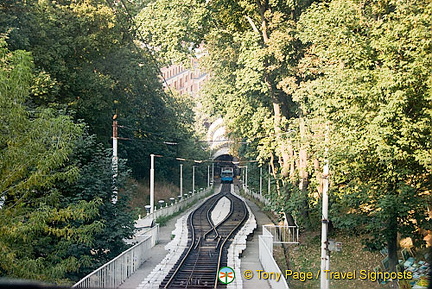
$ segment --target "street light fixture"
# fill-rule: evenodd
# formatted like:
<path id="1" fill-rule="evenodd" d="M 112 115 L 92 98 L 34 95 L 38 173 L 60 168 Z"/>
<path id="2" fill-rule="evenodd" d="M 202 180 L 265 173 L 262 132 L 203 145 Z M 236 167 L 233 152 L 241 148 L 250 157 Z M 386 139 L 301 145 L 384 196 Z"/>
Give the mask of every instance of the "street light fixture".
<path id="1" fill-rule="evenodd" d="M 183 165 L 184 164 L 180 163 L 180 185 L 179 183 L 180 191 L 180 198 L 183 194 Z M 186 159 L 182 158 L 176 158 L 176 160 L 181 161 L 186 161 Z"/>
<path id="2" fill-rule="evenodd" d="M 149 215 L 151 210 L 151 206 L 149 205 L 145 205 L 145 210 L 146 208 L 147 215 Z"/>
<path id="3" fill-rule="evenodd" d="M 154 158 L 157 157 L 163 157 L 160 155 L 150 154 L 151 163 L 150 168 L 150 204 L 151 208 L 150 213 L 153 213 L 154 211 L 154 170 L 155 163 L 154 165 Z"/>

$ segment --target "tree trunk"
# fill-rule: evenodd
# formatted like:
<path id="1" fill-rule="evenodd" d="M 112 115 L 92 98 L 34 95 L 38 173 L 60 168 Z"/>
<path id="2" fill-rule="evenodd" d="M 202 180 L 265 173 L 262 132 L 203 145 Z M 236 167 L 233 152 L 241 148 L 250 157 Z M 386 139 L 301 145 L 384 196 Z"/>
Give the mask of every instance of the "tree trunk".
<path id="1" fill-rule="evenodd" d="M 396 265 L 398 264 L 397 249 L 398 249 L 397 242 L 397 216 L 391 216 L 388 221 L 387 234 L 387 246 L 388 250 L 389 266 L 389 271 L 392 272 L 396 272 Z"/>
<path id="2" fill-rule="evenodd" d="M 281 123 L 283 118 L 281 110 L 281 104 L 275 101 L 273 102 L 274 118 L 274 125 L 275 135 L 276 141 L 279 146 L 279 153 L 281 157 L 281 169 L 282 167 L 281 175 L 284 177 L 288 177 L 290 174 L 292 164 L 290 163 L 291 159 L 290 155 L 292 155 L 292 147 L 290 147 L 282 137 Z"/>
<path id="3" fill-rule="evenodd" d="M 304 121 L 302 117 L 300 117 L 300 134 L 299 157 L 299 188 L 301 192 L 303 198 L 303 207 L 301 211 L 301 215 L 304 223 L 304 226 L 307 227 L 310 225 L 309 218 L 309 212 L 308 193 L 307 191 L 309 182 L 308 181 L 309 176 L 307 170 L 307 149 L 303 146 L 303 142 L 305 137 L 305 128 Z"/>

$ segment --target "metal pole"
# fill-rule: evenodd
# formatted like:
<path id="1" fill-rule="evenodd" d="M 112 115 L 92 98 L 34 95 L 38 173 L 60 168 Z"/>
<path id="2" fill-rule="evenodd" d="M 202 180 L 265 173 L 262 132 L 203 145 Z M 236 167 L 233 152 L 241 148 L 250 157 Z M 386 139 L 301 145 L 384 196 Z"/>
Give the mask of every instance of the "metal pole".
<path id="1" fill-rule="evenodd" d="M 192 194 L 196 193 L 195 192 L 195 166 L 193 166 L 192 169 L 193 169 L 192 176 Z"/>
<path id="2" fill-rule="evenodd" d="M 210 167 L 208 164 L 207 169 L 207 187 L 210 187 Z"/>
<path id="3" fill-rule="evenodd" d="M 150 209 L 150 213 L 153 213 L 154 211 L 154 159 L 155 155 L 153 154 L 150 155 L 151 159 L 150 176 L 150 204 L 151 208 Z"/>
<path id="4" fill-rule="evenodd" d="M 271 167 L 269 163 L 268 170 L 268 195 L 270 195 L 271 191 L 271 184 L 270 180 L 271 174 Z"/>
<path id="5" fill-rule="evenodd" d="M 180 164 L 180 190 L 181 200 L 183 200 L 183 164 Z"/>
<path id="6" fill-rule="evenodd" d="M 214 163 L 212 163 L 212 185 L 214 185 Z"/>
<path id="7" fill-rule="evenodd" d="M 245 184 L 247 190 L 248 187 L 248 168 L 246 165 L 246 169 Z"/>
<path id="8" fill-rule="evenodd" d="M 320 281 L 321 289 L 329 289 L 329 279 L 326 272 L 329 272 L 330 268 L 330 257 L 328 247 L 328 225 L 329 221 L 328 214 L 328 200 L 329 178 L 328 180 L 329 172 L 329 162 L 326 158 L 324 162 L 323 172 L 323 176 L 322 205 L 322 225 L 321 248 L 321 276 Z M 326 129 L 325 140 L 327 144 L 328 137 L 328 133 L 329 129 L 327 125 Z M 328 149 L 326 146 L 326 156 Z"/>
<path id="9" fill-rule="evenodd" d="M 245 188 L 245 170 L 246 166 L 243 166 L 242 169 L 242 184 L 244 190 Z"/>
<path id="10" fill-rule="evenodd" d="M 327 238 L 328 228 L 328 185 L 329 187 L 328 180 L 328 172 L 329 174 L 328 164 L 326 163 L 323 170 L 323 181 L 322 204 L 322 219 L 321 256 L 321 289 L 329 289 L 329 280 L 326 273 L 329 268 L 330 257 L 328 251 L 328 242 Z"/>
<path id="11" fill-rule="evenodd" d="M 262 194 L 262 167 L 260 167 L 260 171 L 259 184 L 259 192 L 261 196 Z"/>
<path id="12" fill-rule="evenodd" d="M 112 203 L 116 204 L 117 200 L 118 189 L 117 186 L 118 166 L 118 123 L 115 119 L 113 122 L 113 155 L 112 159 L 113 179 L 113 192 Z"/>

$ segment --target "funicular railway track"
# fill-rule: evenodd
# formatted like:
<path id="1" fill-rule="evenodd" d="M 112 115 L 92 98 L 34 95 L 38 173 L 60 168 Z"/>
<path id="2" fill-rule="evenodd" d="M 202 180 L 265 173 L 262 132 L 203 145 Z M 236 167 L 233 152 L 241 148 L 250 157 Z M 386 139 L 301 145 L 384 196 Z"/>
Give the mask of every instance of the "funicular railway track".
<path id="1" fill-rule="evenodd" d="M 236 233 L 242 226 L 248 218 L 248 211 L 243 201 L 229 192 L 232 187 L 228 184 L 223 184 L 220 193 L 210 198 L 188 216 L 188 221 L 189 239 L 187 248 L 173 268 L 161 283 L 160 288 L 225 288 L 227 285 L 218 284 L 217 275 L 219 269 L 226 266 L 228 249 Z M 211 218 L 211 213 L 220 199 L 224 197 L 228 198 L 231 203 L 230 210 L 226 217 L 218 224 L 214 224 Z"/>

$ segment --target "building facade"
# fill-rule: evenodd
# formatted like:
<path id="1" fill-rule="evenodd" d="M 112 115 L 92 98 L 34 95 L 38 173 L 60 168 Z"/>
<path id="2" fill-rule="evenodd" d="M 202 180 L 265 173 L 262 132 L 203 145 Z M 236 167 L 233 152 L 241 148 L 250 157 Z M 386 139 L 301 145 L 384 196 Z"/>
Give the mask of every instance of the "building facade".
<path id="1" fill-rule="evenodd" d="M 195 59 L 191 59 L 191 64 L 190 68 L 186 68 L 181 65 L 174 64 L 168 67 L 165 67 L 161 69 L 162 74 L 164 79 L 164 85 L 176 90 L 181 94 L 189 94 L 194 97 L 198 97 L 198 93 L 207 77 L 207 74 L 202 71 L 199 67 L 198 58 Z"/>

